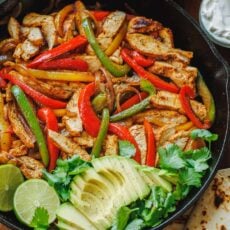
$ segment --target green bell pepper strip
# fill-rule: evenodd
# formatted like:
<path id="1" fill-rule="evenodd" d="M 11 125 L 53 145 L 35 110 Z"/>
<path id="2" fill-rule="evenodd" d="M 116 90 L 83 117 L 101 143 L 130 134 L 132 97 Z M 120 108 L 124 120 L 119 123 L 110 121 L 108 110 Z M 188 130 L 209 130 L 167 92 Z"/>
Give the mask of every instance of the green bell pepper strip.
<path id="1" fill-rule="evenodd" d="M 112 122 L 119 121 L 132 116 L 139 112 L 143 111 L 150 103 L 151 96 L 150 98 L 150 96 L 146 98 L 139 103 L 134 105 L 131 107 L 127 109 L 122 111 L 119 113 L 115 114 L 110 117 L 110 121 Z"/>
<path id="2" fill-rule="evenodd" d="M 204 104 L 207 109 L 207 117 L 210 122 L 213 123 L 215 119 L 215 114 L 216 112 L 214 99 L 204 80 L 200 72 L 198 70 L 197 87 L 198 93 L 201 97 Z"/>
<path id="3" fill-rule="evenodd" d="M 97 41 L 92 28 L 91 23 L 89 18 L 85 18 L 84 20 L 83 18 L 82 25 L 83 27 L 88 41 L 95 53 L 98 58 L 103 65 L 112 75 L 116 77 L 120 77 L 125 75 L 130 71 L 130 67 L 126 64 L 122 65 L 119 65 L 111 61 L 101 48 L 98 42 Z"/>
<path id="4" fill-rule="evenodd" d="M 43 133 L 41 129 L 38 121 L 33 109 L 30 104 L 30 103 L 27 98 L 23 91 L 22 92 L 21 88 L 15 85 L 11 88 L 11 91 L 15 98 L 27 122 L 36 138 L 39 149 L 39 151 L 41 155 L 42 161 L 46 167 L 48 166 L 49 162 L 49 156 L 48 151 Z"/>
<path id="5" fill-rule="evenodd" d="M 93 147 L 91 154 L 96 158 L 100 156 L 100 154 L 103 142 L 106 136 L 108 130 L 109 124 L 109 110 L 106 108 L 104 108 L 102 112 L 102 118 L 100 127 L 99 132 Z"/>
<path id="6" fill-rule="evenodd" d="M 93 98 L 92 103 L 93 107 L 96 112 L 101 112 L 107 105 L 107 98 L 105 93 L 99 93 L 98 95 Z"/>

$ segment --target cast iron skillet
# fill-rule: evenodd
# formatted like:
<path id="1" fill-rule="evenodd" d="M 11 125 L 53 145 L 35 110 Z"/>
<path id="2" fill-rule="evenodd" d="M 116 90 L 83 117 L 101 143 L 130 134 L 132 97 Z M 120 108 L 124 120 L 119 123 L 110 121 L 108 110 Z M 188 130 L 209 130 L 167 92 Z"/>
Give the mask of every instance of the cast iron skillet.
<path id="1" fill-rule="evenodd" d="M 229 88 L 229 83 L 230 70 L 227 63 L 219 54 L 216 49 L 196 23 L 183 9 L 171 0 L 129 0 L 125 2 L 121 0 L 103 0 L 99 1 L 102 5 L 103 9 L 112 10 L 117 9 L 127 11 L 130 7 L 136 11 L 136 14 L 152 18 L 161 22 L 165 26 L 171 28 L 174 34 L 175 46 L 176 47 L 186 50 L 190 50 L 194 52 L 194 57 L 192 63 L 192 65 L 197 67 L 203 75 L 207 84 L 214 96 L 216 104 L 216 121 L 213 126 L 212 131 L 219 134 L 219 140 L 212 145 L 213 157 L 212 162 L 210 162 L 210 170 L 203 179 L 203 184 L 201 188 L 192 190 L 187 198 L 178 205 L 177 210 L 173 213 L 160 225 L 151 230 L 161 229 L 178 217 L 183 213 L 198 199 L 208 186 L 214 175 L 221 158 L 223 155 L 227 145 L 229 126 L 229 96 L 228 92 Z M 0 213 L 0 221 L 13 229 L 21 230 L 26 228 L 17 221 L 13 213 Z M 91 6 L 95 5 L 95 1 L 87 1 L 86 5 Z"/>

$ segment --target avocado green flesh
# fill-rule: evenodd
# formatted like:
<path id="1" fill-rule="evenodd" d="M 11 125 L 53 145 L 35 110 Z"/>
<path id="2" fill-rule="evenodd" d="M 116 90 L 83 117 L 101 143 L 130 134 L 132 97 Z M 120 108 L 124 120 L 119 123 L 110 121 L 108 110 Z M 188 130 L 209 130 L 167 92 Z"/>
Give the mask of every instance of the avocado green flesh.
<path id="1" fill-rule="evenodd" d="M 82 230 L 86 229 L 91 230 L 97 230 L 97 228 L 91 224 L 85 216 L 71 204 L 69 203 L 63 203 L 59 208 L 57 212 L 58 223 L 58 227 L 61 229 L 66 230 Z"/>
<path id="2" fill-rule="evenodd" d="M 150 187 L 154 185 L 159 185 L 167 191 L 171 191 L 173 186 L 154 171 L 154 170 L 150 172 L 139 169 L 134 161 L 130 159 L 118 156 L 107 156 L 105 157 L 97 158 L 91 161 L 93 168 L 89 168 L 83 173 L 74 177 L 73 181 L 71 183 L 70 200 L 73 205 L 67 203 L 65 207 L 63 204 L 58 212 L 58 225 L 61 228 L 70 230 L 75 229 L 87 229 L 92 230 L 96 229 L 103 230 L 111 227 L 117 212 L 122 206 L 126 206 L 139 199 L 145 198 L 150 192 Z M 84 221 L 78 222 L 79 216 L 84 216 Z M 72 213 L 68 215 L 67 213 Z"/>

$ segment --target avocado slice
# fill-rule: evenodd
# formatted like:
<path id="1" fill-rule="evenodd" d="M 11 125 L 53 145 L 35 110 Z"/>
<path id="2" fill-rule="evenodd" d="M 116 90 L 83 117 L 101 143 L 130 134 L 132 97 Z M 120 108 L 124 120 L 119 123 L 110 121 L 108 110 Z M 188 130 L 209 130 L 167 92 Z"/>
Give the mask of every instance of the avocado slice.
<path id="1" fill-rule="evenodd" d="M 61 229 L 66 230 L 85 230 L 83 229 L 92 230 L 97 230 L 97 228 L 77 209 L 71 204 L 69 203 L 64 203 L 58 208 L 57 213 L 58 222 L 57 226 Z"/>
<path id="2" fill-rule="evenodd" d="M 137 163 L 130 159 L 119 156 L 108 156 L 104 157 L 98 158 L 92 160 L 93 168 L 89 168 L 83 173 L 74 177 L 73 181 L 71 183 L 70 200 L 76 209 L 80 211 L 83 216 L 97 229 L 103 230 L 111 227 L 114 218 L 117 212 L 122 206 L 126 206 L 139 199 L 142 199 L 150 193 L 150 187 L 153 185 L 159 185 L 167 191 L 171 191 L 172 187 L 170 184 L 154 171 L 148 170 L 140 170 Z M 61 222 L 62 225 L 66 223 L 63 218 Z"/>

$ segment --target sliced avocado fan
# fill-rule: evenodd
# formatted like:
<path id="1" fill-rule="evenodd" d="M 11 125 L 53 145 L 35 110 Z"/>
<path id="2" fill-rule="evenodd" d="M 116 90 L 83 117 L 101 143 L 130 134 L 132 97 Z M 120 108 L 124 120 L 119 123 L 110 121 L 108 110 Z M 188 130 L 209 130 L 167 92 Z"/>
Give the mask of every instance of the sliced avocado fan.
<path id="1" fill-rule="evenodd" d="M 157 174 L 157 171 L 146 172 L 138 169 L 136 162 L 130 159 L 119 156 L 107 156 L 105 157 L 97 158 L 92 161 L 93 168 L 90 168 L 80 175 L 75 176 L 71 184 L 70 199 L 71 203 L 62 204 L 57 213 L 58 223 L 58 228 L 69 230 L 75 229 L 100 230 L 108 229 L 112 224 L 117 212 L 122 206 L 126 206 L 139 199 L 145 198 L 150 192 L 150 188 L 154 185 L 160 186 L 168 192 L 172 190 L 172 185 L 167 181 Z"/>

